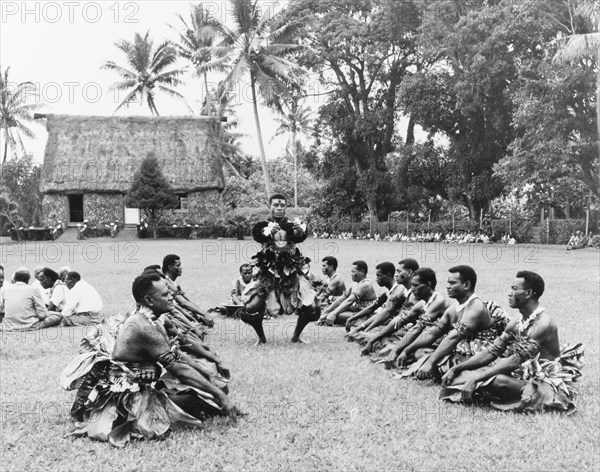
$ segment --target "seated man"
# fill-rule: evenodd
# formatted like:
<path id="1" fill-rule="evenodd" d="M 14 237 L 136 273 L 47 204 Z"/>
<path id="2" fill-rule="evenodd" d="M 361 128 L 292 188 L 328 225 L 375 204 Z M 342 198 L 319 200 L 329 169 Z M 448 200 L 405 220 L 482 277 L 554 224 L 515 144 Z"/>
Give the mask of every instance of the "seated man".
<path id="1" fill-rule="evenodd" d="M 30 271 L 26 268 L 19 268 L 14 275 L 14 283 L 4 285 L 0 291 L 0 305 L 5 314 L 2 324 L 2 329 L 6 331 L 43 329 L 52 326 L 58 325 L 62 318 L 60 314 L 48 314 L 46 307 L 43 302 L 41 289 L 33 286 L 28 285 L 30 278 Z"/>
<path id="2" fill-rule="evenodd" d="M 327 256 L 322 259 L 322 271 L 325 276 L 320 289 L 317 292 L 317 298 L 322 308 L 326 308 L 328 306 L 339 297 L 343 295 L 346 289 L 345 284 L 340 274 L 337 273 L 338 262 L 336 258 L 332 256 Z"/>
<path id="3" fill-rule="evenodd" d="M 68 273 L 66 280 L 66 285 L 69 290 L 67 294 L 67 300 L 64 307 L 61 312 L 62 317 L 61 326 L 74 326 L 96 324 L 100 322 L 99 316 L 103 306 L 101 298 L 95 288 L 81 278 L 80 274 L 74 270 Z"/>
<path id="4" fill-rule="evenodd" d="M 191 314 L 193 318 L 209 327 L 213 326 L 214 322 L 210 316 L 187 297 L 181 288 L 175 281 L 182 273 L 182 267 L 180 257 L 174 254 L 169 254 L 163 258 L 162 271 L 166 278 L 165 280 L 170 290 L 177 305 Z"/>
<path id="5" fill-rule="evenodd" d="M 418 318 L 415 323 L 401 338 L 396 344 L 389 346 L 390 354 L 382 361 L 388 369 L 394 366 L 396 359 L 406 347 L 419 337 L 426 328 L 432 325 L 443 313 L 447 307 L 446 301 L 442 295 L 435 291 L 437 280 L 435 273 L 431 268 L 420 268 L 415 273 L 411 281 L 412 292 L 416 299 L 424 302 L 424 305 L 419 309 L 422 313 Z M 411 310 L 402 322 L 404 324 L 414 319 L 416 310 Z M 370 353 L 373 341 L 371 340 L 363 350 L 361 354 L 366 355 Z"/>
<path id="6" fill-rule="evenodd" d="M 302 268 L 302 272 L 308 279 L 315 290 L 319 289 L 323 281 L 321 277 L 317 274 L 311 272 L 310 267 L 310 263 L 313 261 L 308 257 L 304 257 L 304 264 Z"/>
<path id="7" fill-rule="evenodd" d="M 61 377 L 61 385 L 67 389 L 79 388 L 71 413 L 74 418 L 81 422 L 73 435 L 84 436 L 122 446 L 135 437 L 153 439 L 163 437 L 176 423 L 199 427 L 205 417 L 217 414 L 235 417 L 240 413 L 223 390 L 214 384 L 211 376 L 206 374 L 192 357 L 179 348 L 170 336 L 162 314 L 169 312 L 172 307 L 172 298 L 164 280 L 157 274 L 148 272 L 136 277 L 131 290 L 139 308 L 120 326 L 97 330 L 94 335 L 82 341 L 82 354 L 66 368 Z M 186 335 L 181 333 L 177 337 L 181 343 L 186 344 Z"/>
<path id="8" fill-rule="evenodd" d="M 401 376 L 406 377 L 414 374 L 421 380 L 432 378 L 439 379 L 439 372 L 444 373 L 465 354 L 470 358 L 470 344 L 462 345 L 459 353 L 455 351 L 459 343 L 468 343 L 477 338 L 481 344 L 494 339 L 499 336 L 506 326 L 506 318 L 503 323 L 499 323 L 492 316 L 487 307 L 474 292 L 477 280 L 476 272 L 470 266 L 460 265 L 449 269 L 449 273 L 447 290 L 449 297 L 457 300 L 458 304 L 448 308 L 439 320 L 430 327 L 423 331 L 420 337 L 407 346 L 397 360 L 397 364 L 405 365 L 413 360 L 418 360 Z M 485 332 L 485 337 L 480 337 L 481 332 Z M 494 329 L 487 331 L 494 324 Z"/>
<path id="9" fill-rule="evenodd" d="M 47 309 L 51 312 L 61 312 L 66 302 L 68 289 L 64 283 L 59 278 L 58 273 L 53 270 L 45 267 L 40 274 L 40 283 L 44 289 L 48 289 L 48 298 Z"/>
<path id="10" fill-rule="evenodd" d="M 377 298 L 376 293 L 371 281 L 367 279 L 368 267 L 365 261 L 360 260 L 352 263 L 351 276 L 353 283 L 349 289 L 326 309 L 320 319 L 318 324 L 326 324 L 332 326 L 336 324 L 344 325 L 348 318 L 354 314 L 367 306 Z"/>
<path id="11" fill-rule="evenodd" d="M 354 340 L 360 331 L 367 333 L 377 327 L 388 321 L 390 317 L 395 317 L 402 308 L 409 309 L 416 301 L 410 289 L 410 285 L 413 274 L 419 267 L 418 261 L 409 258 L 400 261 L 395 272 L 395 286 L 391 289 L 389 298 L 377 313 L 363 323 L 355 327 L 348 335 L 349 340 Z"/>
<path id="12" fill-rule="evenodd" d="M 573 384 L 581 375 L 580 369 L 583 352 L 581 344 L 565 349 L 561 353 L 557 326 L 545 309 L 539 305 L 539 299 L 543 294 L 545 286 L 542 276 L 530 271 L 518 271 L 509 293 L 509 305 L 519 310 L 521 316 L 509 323 L 504 332 L 491 346 L 467 360 L 451 368 L 442 378 L 443 387 L 440 398 L 450 401 L 485 401 L 499 409 L 533 412 L 548 409 L 571 412 L 575 410 L 573 400 L 576 394 Z"/>
<path id="13" fill-rule="evenodd" d="M 49 290 L 42 287 L 41 281 L 40 281 L 44 271 L 45 267 L 41 266 L 36 266 L 33 271 L 33 278 L 31 281 L 31 285 L 34 287 L 38 287 L 41 291 L 45 306 L 49 305 Z"/>
<path id="14" fill-rule="evenodd" d="M 390 300 L 390 298 L 394 300 L 401 295 L 403 287 L 395 282 L 395 268 L 393 263 L 389 262 L 382 262 L 376 266 L 376 282 L 379 286 L 384 288 L 384 292 L 379 296 L 369 305 L 347 319 L 345 325 L 347 332 L 356 325 L 360 319 L 371 315 L 375 312 L 380 312 L 382 307 Z"/>
<path id="15" fill-rule="evenodd" d="M 242 295 L 245 289 L 252 279 L 252 266 L 247 263 L 240 265 L 239 270 L 240 276 L 235 278 L 232 283 L 229 304 L 220 306 L 210 310 L 218 311 L 228 317 L 234 317 L 239 307 L 243 305 Z"/>
<path id="16" fill-rule="evenodd" d="M 67 277 L 71 269 L 69 266 L 63 266 L 59 268 L 56 271 L 58 275 L 60 280 L 66 285 Z"/>

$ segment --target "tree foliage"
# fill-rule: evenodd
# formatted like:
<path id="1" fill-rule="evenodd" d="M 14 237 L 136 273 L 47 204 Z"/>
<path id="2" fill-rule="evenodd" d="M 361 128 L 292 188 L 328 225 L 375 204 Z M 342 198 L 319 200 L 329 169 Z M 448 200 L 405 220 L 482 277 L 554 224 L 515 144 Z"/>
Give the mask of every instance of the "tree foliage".
<path id="1" fill-rule="evenodd" d="M 178 204 L 178 198 L 175 194 L 171 186 L 162 173 L 158 160 L 154 154 L 149 153 L 141 164 L 140 170 L 135 174 L 132 185 L 126 197 L 126 206 L 133 208 L 139 208 L 152 226 L 154 230 L 154 237 L 156 237 L 156 227 L 161 221 L 164 216 L 166 210 L 176 208 Z"/>

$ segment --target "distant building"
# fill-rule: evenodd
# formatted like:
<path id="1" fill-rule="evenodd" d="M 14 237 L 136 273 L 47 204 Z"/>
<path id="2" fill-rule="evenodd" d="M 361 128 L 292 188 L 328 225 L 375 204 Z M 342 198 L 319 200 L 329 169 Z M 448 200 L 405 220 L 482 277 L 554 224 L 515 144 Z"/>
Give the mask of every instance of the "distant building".
<path id="1" fill-rule="evenodd" d="M 142 161 L 148 154 L 153 153 L 161 164 L 163 173 L 179 197 L 179 207 L 171 212 L 170 223 L 197 222 L 215 218 L 222 214 L 222 202 L 220 196 L 225 184 L 220 146 L 217 138 L 220 122 L 213 117 L 120 117 L 45 115 L 49 135 L 45 151 L 42 179 L 40 189 L 43 194 L 43 215 L 45 223 L 53 225 L 60 221 L 73 225 L 87 220 L 92 224 L 106 224 L 116 220 L 129 224 L 139 223 L 139 209 L 125 208 L 125 196 Z"/>

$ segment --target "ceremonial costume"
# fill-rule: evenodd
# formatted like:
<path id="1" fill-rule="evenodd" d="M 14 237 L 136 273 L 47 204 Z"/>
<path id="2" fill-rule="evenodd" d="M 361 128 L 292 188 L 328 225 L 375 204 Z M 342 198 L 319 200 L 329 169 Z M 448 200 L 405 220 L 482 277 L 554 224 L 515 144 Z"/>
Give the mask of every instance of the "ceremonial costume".
<path id="1" fill-rule="evenodd" d="M 494 396 L 485 388 L 494 381 L 496 375 L 478 383 L 473 395 L 474 400 L 489 403 L 492 407 L 502 410 L 512 410 L 530 412 L 548 410 L 556 410 L 571 413 L 577 409 L 573 401 L 578 391 L 575 383 L 581 376 L 583 349 L 581 344 L 563 347 L 559 356 L 554 359 L 540 359 L 540 346 L 531 336 L 533 326 L 538 316 L 545 312 L 545 308 L 539 307 L 525 320 L 521 319 L 513 329 L 508 329 L 486 349 L 497 358 L 517 355 L 521 361 L 521 366 L 510 374 L 515 379 L 527 381 L 520 400 L 512 402 Z M 451 385 L 442 389 L 439 398 L 453 402 L 460 402 L 462 398 L 461 393 L 469 377 L 475 371 L 463 371 L 456 377 Z M 485 370 L 492 366 L 494 362 L 477 370 Z"/>
<path id="2" fill-rule="evenodd" d="M 292 314 L 298 311 L 307 311 L 314 303 L 316 293 L 309 280 L 302 270 L 306 260 L 295 244 L 306 240 L 306 231 L 299 235 L 294 233 L 294 225 L 285 217 L 278 221 L 271 219 L 257 223 L 253 229 L 253 236 L 256 241 L 262 244 L 262 249 L 253 258 L 252 264 L 256 269 L 255 280 L 249 283 L 243 294 L 243 300 L 247 305 L 256 295 L 265 301 L 265 310 L 268 315 L 275 317 L 281 314 Z M 242 320 L 247 321 L 248 316 L 263 316 L 264 312 L 242 314 Z M 271 231 L 276 222 L 281 229 L 272 236 Z"/>
<path id="3" fill-rule="evenodd" d="M 77 428 L 72 434 L 76 436 L 87 436 L 93 439 L 110 442 L 114 446 L 122 447 L 133 438 L 153 439 L 161 437 L 172 427 L 178 424 L 201 426 L 203 417 L 219 413 L 221 408 L 212 394 L 197 387 L 185 384 L 166 370 L 176 362 L 182 362 L 181 357 L 186 345 L 185 334 L 169 338 L 165 329 L 166 316 L 162 315 L 159 319 L 153 319 L 152 311 L 145 307 L 140 307 L 137 311 L 149 320 L 151 326 L 167 339 L 171 348 L 156 358 L 141 362 L 117 362 L 112 359 L 111 355 L 121 330 L 123 336 L 131 335 L 130 324 L 123 330 L 121 322 L 113 318 L 95 327 L 91 334 L 81 340 L 80 353 L 63 371 L 60 381 L 61 386 L 67 390 L 78 389 L 76 398 L 71 410 L 71 416 L 78 421 Z M 194 411 L 185 411 L 173 401 L 180 395 L 193 396 Z M 227 380 L 219 376 L 215 371 L 211 380 L 214 385 L 225 391 Z M 212 364 L 204 360 L 203 367 Z"/>

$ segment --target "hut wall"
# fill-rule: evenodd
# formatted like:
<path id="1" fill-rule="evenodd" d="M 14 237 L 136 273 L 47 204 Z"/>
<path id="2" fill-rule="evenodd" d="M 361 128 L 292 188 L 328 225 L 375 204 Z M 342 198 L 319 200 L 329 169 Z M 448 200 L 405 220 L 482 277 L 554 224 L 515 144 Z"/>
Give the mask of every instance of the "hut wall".
<path id="1" fill-rule="evenodd" d="M 222 217 L 222 201 L 219 190 L 207 190 L 207 191 L 188 193 L 188 213 L 187 218 L 189 221 L 202 222 L 214 221 Z"/>
<path id="2" fill-rule="evenodd" d="M 45 194 L 43 197 L 42 202 L 43 222 L 45 226 L 56 226 L 60 220 L 65 226 L 69 220 L 68 201 L 66 196 L 61 194 Z"/>
<path id="3" fill-rule="evenodd" d="M 117 221 L 123 223 L 124 211 L 124 199 L 122 194 L 110 194 L 86 193 L 83 198 L 84 214 L 84 218 L 89 220 L 90 224 L 102 225 Z"/>

